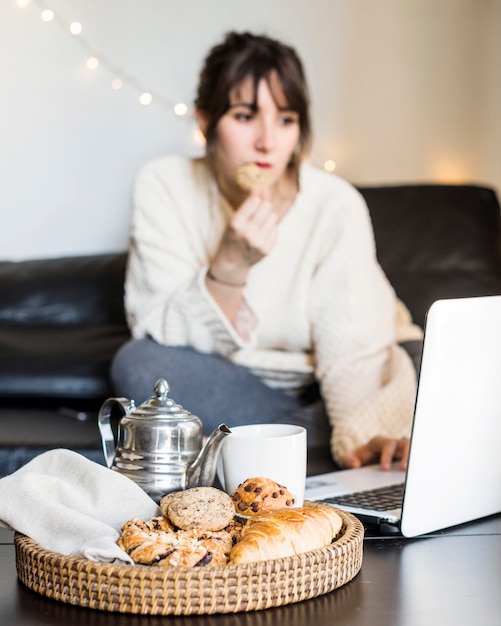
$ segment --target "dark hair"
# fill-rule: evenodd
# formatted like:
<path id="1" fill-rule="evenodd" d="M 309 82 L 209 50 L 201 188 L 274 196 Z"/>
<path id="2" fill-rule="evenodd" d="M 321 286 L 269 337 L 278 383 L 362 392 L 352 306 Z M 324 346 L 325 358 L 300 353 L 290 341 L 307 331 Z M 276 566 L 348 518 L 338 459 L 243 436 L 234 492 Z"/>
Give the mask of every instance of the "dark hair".
<path id="1" fill-rule="evenodd" d="M 298 145 L 299 154 L 295 154 L 290 167 L 296 171 L 302 157 L 308 149 L 311 138 L 311 131 L 309 111 L 309 96 L 303 66 L 294 49 L 266 36 L 259 36 L 246 32 L 242 33 L 230 32 L 221 43 L 212 48 L 206 58 L 201 73 L 195 102 L 195 106 L 203 112 L 207 120 L 206 137 L 209 152 L 216 137 L 216 128 L 219 121 L 229 108 L 231 91 L 249 77 L 253 80 L 255 102 L 257 98 L 258 83 L 263 79 L 270 82 L 271 73 L 276 73 L 288 106 L 299 115 L 300 136 Z"/>

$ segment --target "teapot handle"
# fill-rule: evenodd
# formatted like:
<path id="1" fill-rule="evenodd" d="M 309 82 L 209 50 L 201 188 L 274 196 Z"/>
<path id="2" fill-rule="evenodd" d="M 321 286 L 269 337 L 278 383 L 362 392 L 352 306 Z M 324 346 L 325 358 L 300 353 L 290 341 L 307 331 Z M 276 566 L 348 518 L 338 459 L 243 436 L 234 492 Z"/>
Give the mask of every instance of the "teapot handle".
<path id="1" fill-rule="evenodd" d="M 116 449 L 114 433 L 111 426 L 110 419 L 112 411 L 115 406 L 119 407 L 121 412 L 121 416 L 128 414 L 134 407 L 134 402 L 126 398 L 108 398 L 103 404 L 99 412 L 98 419 L 98 425 L 101 436 L 104 456 L 107 467 L 111 468 L 115 455 Z"/>

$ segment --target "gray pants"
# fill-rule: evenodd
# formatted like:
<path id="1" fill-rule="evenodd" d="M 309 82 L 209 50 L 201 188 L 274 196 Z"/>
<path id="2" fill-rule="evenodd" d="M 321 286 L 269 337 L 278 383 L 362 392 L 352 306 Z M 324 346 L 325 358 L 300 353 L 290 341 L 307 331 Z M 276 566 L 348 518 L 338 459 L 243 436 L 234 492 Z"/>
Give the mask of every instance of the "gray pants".
<path id="1" fill-rule="evenodd" d="M 204 425 L 204 433 L 208 434 L 223 421 L 230 427 L 250 423 L 289 423 L 307 427 L 309 448 L 329 446 L 330 426 L 317 383 L 313 384 L 299 397 L 269 387 L 247 369 L 219 356 L 199 353 L 189 348 L 163 346 L 146 337 L 139 340 L 132 339 L 121 347 L 114 357 L 111 369 L 111 376 L 116 395 L 133 399 L 138 405 L 153 395 L 153 387 L 157 379 L 165 377 L 170 387 L 170 398 L 201 419 Z M 420 342 L 408 342 L 416 345 L 404 347 L 413 349 L 415 363 L 420 353 Z"/>

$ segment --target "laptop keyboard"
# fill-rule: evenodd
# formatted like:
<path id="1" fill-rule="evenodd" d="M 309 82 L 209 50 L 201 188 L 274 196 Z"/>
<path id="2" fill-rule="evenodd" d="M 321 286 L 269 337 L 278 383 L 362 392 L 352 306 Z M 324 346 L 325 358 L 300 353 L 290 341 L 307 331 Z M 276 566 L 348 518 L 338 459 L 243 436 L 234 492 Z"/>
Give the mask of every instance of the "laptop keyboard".
<path id="1" fill-rule="evenodd" d="M 402 506 L 404 488 L 404 483 L 400 484 L 387 486 L 325 499 L 331 504 L 336 504 L 364 509 L 372 509 L 384 511 L 398 508 Z"/>

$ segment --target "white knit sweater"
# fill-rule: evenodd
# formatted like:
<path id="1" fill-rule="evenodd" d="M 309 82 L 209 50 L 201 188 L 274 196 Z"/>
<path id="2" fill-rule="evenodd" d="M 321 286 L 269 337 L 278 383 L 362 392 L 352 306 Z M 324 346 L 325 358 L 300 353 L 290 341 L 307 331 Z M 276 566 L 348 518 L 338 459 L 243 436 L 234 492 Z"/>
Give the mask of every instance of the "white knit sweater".
<path id="1" fill-rule="evenodd" d="M 281 222 L 278 240 L 271 253 L 251 268 L 244 293 L 246 304 L 255 322 L 250 338 L 245 341 L 205 289 L 204 275 L 232 211 L 217 190 L 203 159 L 197 161 L 169 155 L 144 166 L 136 181 L 129 261 L 126 284 L 126 310 L 133 337 L 149 335 L 162 344 L 190 346 L 198 351 L 222 355 L 250 368 L 269 385 L 296 388 L 317 377 L 333 429 L 331 448 L 335 459 L 378 434 L 399 437 L 409 434 L 415 393 L 415 373 L 408 355 L 395 344 L 397 307 L 395 295 L 375 258 L 375 248 L 368 210 L 360 194 L 344 180 L 305 164 L 300 169 L 300 194 Z"/>

